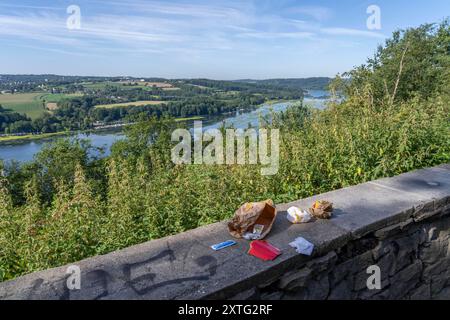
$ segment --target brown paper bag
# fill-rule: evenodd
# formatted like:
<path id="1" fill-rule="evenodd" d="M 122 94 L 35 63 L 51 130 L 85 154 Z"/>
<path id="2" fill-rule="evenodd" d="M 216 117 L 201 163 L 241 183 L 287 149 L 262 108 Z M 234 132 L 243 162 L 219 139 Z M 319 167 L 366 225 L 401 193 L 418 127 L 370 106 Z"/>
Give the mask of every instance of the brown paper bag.
<path id="1" fill-rule="evenodd" d="M 255 225 L 260 225 L 264 226 L 258 239 L 262 239 L 267 236 L 271 229 L 276 217 L 277 211 L 272 200 L 267 200 L 262 202 L 246 203 L 237 210 L 233 218 L 228 224 L 229 231 L 232 236 L 236 238 L 243 238 L 244 234 L 249 233 L 253 233 L 253 229 Z"/>
<path id="2" fill-rule="evenodd" d="M 333 209 L 333 204 L 330 202 L 323 200 L 322 200 L 315 202 L 313 205 L 313 207 L 309 208 L 310 213 L 315 217 L 321 219 L 330 219 L 332 215 Z"/>

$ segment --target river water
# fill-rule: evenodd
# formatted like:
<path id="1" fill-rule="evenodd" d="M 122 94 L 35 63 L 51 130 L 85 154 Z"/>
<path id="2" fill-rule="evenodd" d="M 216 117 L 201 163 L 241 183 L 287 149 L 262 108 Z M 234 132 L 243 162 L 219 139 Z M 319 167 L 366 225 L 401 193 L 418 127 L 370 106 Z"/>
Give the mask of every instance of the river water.
<path id="1" fill-rule="evenodd" d="M 227 126 L 231 125 L 235 128 L 247 128 L 249 124 L 253 127 L 258 127 L 260 118 L 273 112 L 280 112 L 286 110 L 293 102 L 284 102 L 270 105 L 264 105 L 256 110 L 246 113 L 239 113 L 207 118 L 202 121 L 203 129 L 219 128 L 225 123 Z M 24 162 L 32 160 L 35 154 L 39 152 L 45 144 L 54 141 L 60 137 L 50 137 L 45 139 L 17 141 L 13 142 L 0 144 L 0 159 L 7 161 L 15 160 L 20 162 Z M 85 133 L 73 134 L 72 137 L 77 137 L 83 139 L 89 139 L 94 147 L 101 147 L 105 149 L 105 155 L 109 155 L 109 150 L 112 144 L 119 140 L 124 138 L 122 131 L 117 129 L 112 131 L 100 131 L 93 133 Z M 321 109 L 325 107 L 326 99 L 321 98 L 329 94 L 325 91 L 321 90 L 311 90 L 308 97 L 304 99 L 305 104 L 310 105 L 315 108 Z M 192 126 L 192 122 L 188 125 Z"/>

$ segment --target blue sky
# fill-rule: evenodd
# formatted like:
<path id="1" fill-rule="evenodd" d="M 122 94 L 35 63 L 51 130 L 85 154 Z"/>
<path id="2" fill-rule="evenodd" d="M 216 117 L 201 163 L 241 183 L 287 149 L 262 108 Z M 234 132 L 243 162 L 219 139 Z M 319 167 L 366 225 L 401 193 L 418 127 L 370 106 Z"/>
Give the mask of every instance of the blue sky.
<path id="1" fill-rule="evenodd" d="M 51 1 L 11 0 L 0 0 L 0 73 L 49 73 L 73 75 L 101 75 L 108 76 L 123 75 L 145 77 L 232 79 L 252 78 L 256 79 L 286 77 L 334 76 L 364 62 L 395 29 L 417 26 L 423 23 L 440 21 L 450 14 L 450 1 L 446 0 L 342 0 L 338 1 L 284 0 L 218 0 L 174 0 L 170 1 L 134 0 L 56 0 Z M 369 30 L 365 24 L 369 16 L 366 11 L 369 5 L 378 5 L 381 10 L 381 30 Z M 67 8 L 71 5 L 78 5 L 81 11 L 81 29 L 72 30 L 67 28 Z"/>

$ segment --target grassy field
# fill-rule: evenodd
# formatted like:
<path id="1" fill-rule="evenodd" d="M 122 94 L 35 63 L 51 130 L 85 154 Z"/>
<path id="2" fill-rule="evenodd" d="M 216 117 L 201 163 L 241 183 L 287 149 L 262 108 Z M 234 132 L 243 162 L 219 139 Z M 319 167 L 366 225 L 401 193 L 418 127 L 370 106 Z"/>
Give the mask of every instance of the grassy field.
<path id="1" fill-rule="evenodd" d="M 261 105 L 272 105 L 280 103 L 295 102 L 296 100 L 279 99 L 275 99 L 271 100 L 268 100 Z"/>
<path id="2" fill-rule="evenodd" d="M 82 96 L 82 94 L 41 94 L 39 97 L 40 100 L 44 100 L 48 103 L 57 103 L 64 99 L 78 97 Z"/>
<path id="3" fill-rule="evenodd" d="M 104 108 L 111 109 L 109 108 L 128 107 L 139 106 L 152 105 L 156 105 L 165 104 L 168 102 L 160 101 L 135 101 L 137 102 L 133 102 L 121 103 L 112 104 L 98 105 L 94 107 L 97 108 Z"/>
<path id="4" fill-rule="evenodd" d="M 104 82 L 85 82 L 81 83 L 85 88 L 94 89 L 103 89 L 107 86 L 109 85 L 110 86 L 123 87 L 123 84 L 116 82 L 106 81 L 102 81 Z"/>
<path id="5" fill-rule="evenodd" d="M 25 114 L 31 118 L 35 119 L 42 115 L 45 111 L 44 107 L 43 102 L 40 98 L 43 93 L 23 93 L 19 94 L 0 94 L 0 104 L 5 108 L 18 113 Z"/>
<path id="6" fill-rule="evenodd" d="M 192 121 L 197 120 L 201 120 L 205 118 L 202 116 L 193 116 L 191 117 L 177 118 L 176 117 L 175 122 Z"/>
<path id="7" fill-rule="evenodd" d="M 83 95 L 81 94 L 44 94 L 39 97 L 40 100 L 45 101 L 45 105 L 47 110 L 49 111 L 53 111 L 57 109 L 58 107 L 58 103 L 63 100 L 65 99 L 77 97 L 81 97 Z"/>
<path id="8" fill-rule="evenodd" d="M 80 94 L 52 94 L 40 92 L 34 93 L 5 94 L 0 94 L 0 104 L 5 108 L 18 113 L 25 114 L 31 118 L 31 119 L 35 119 L 43 115 L 46 110 L 43 104 L 49 104 L 50 102 L 53 109 L 54 104 L 59 102 L 63 99 L 72 97 L 81 96 Z"/>
<path id="9" fill-rule="evenodd" d="M 67 132 L 56 132 L 54 133 L 47 133 L 32 135 L 33 134 L 18 136 L 14 136 L 0 137 L 0 144 L 4 142 L 8 142 L 24 140 L 37 140 L 51 137 L 56 136 L 60 136 L 68 134 Z"/>

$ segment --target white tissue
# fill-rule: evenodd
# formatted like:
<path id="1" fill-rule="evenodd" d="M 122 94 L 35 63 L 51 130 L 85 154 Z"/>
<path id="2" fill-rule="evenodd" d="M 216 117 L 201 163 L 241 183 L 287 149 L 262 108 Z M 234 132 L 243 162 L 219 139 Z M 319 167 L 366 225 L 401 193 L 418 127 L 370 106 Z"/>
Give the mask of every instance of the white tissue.
<path id="1" fill-rule="evenodd" d="M 290 246 L 295 248 L 297 253 L 298 253 L 309 256 L 312 254 L 314 247 L 314 245 L 305 239 L 301 237 L 297 238 L 293 241 L 294 242 L 289 243 Z"/>

